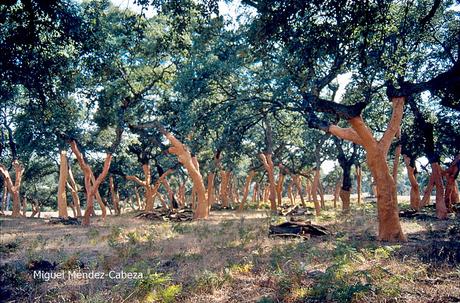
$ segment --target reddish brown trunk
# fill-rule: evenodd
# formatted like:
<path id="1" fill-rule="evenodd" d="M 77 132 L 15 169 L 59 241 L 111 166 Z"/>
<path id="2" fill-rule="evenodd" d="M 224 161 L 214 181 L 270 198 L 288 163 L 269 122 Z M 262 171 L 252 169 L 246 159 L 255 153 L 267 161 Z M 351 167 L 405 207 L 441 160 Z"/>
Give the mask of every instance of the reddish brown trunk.
<path id="1" fill-rule="evenodd" d="M 67 154 L 64 150 L 60 152 L 60 172 L 59 176 L 58 195 L 58 217 L 63 218 L 67 218 L 68 216 L 67 207 L 66 190 L 66 186 L 68 173 Z"/>
<path id="2" fill-rule="evenodd" d="M 138 178 L 139 177 L 133 176 L 126 176 L 126 179 L 133 181 L 145 188 L 145 201 L 144 210 L 148 212 L 153 211 L 154 205 L 155 196 L 159 188 L 163 181 L 167 176 L 173 172 L 173 170 L 169 169 L 160 176 L 153 185 L 152 183 L 151 176 L 151 171 L 150 164 L 144 163 L 142 166 L 144 174 L 145 180 L 143 181 Z M 136 190 L 136 198 L 139 196 L 137 192 L 137 187 Z M 163 208 L 167 208 L 165 204 Z"/>
<path id="3" fill-rule="evenodd" d="M 98 188 L 105 178 L 109 170 L 112 158 L 111 154 L 107 152 L 104 164 L 103 169 L 100 175 L 96 179 L 89 165 L 85 161 L 75 141 L 71 141 L 70 145 L 72 150 L 76 157 L 83 172 L 85 181 L 85 185 L 87 200 L 87 208 L 83 217 L 82 224 L 86 226 L 90 224 L 90 216 L 94 211 L 94 196 L 98 194 Z M 99 201 L 103 215 L 103 219 L 105 219 L 105 205 Z"/>
<path id="4" fill-rule="evenodd" d="M 339 179 L 336 184 L 335 186 L 334 193 L 334 198 L 333 202 L 334 204 L 334 208 L 337 208 L 337 200 L 339 196 L 341 187 L 342 180 Z"/>
<path id="5" fill-rule="evenodd" d="M 248 197 L 250 186 L 252 180 L 255 174 L 255 170 L 251 170 L 246 178 L 244 187 L 243 196 L 238 210 L 241 211 L 243 210 L 245 204 Z"/>
<path id="6" fill-rule="evenodd" d="M 278 181 L 276 185 L 277 198 L 278 202 L 278 206 L 282 206 L 283 188 L 285 176 L 282 172 L 282 168 L 280 164 L 280 173 L 278 177 Z"/>
<path id="7" fill-rule="evenodd" d="M 442 170 L 439 164 L 435 162 L 431 164 L 432 169 L 432 173 L 435 187 L 436 187 L 436 212 L 438 219 L 447 219 L 448 210 L 445 204 L 444 197 L 444 187 L 442 177 Z"/>
<path id="8" fill-rule="evenodd" d="M 73 204 L 74 209 L 75 208 L 77 217 L 81 217 L 82 215 L 81 211 L 80 200 L 78 194 L 78 188 L 73 176 L 72 170 L 70 165 L 68 165 L 68 177 L 69 183 L 67 183 L 67 186 L 71 192 Z"/>
<path id="9" fill-rule="evenodd" d="M 139 191 L 137 187 L 133 188 L 135 189 L 136 205 L 137 203 L 137 210 L 141 210 L 142 209 L 140 195 L 139 196 Z M 133 209 L 134 211 L 134 208 Z"/>
<path id="10" fill-rule="evenodd" d="M 391 143 L 398 132 L 402 120 L 405 97 L 396 97 L 392 99 L 393 112 L 387 129 L 380 140 L 376 140 L 370 130 L 364 122 L 361 116 L 354 117 L 348 120 L 352 127 L 346 129 L 333 125 L 329 127 L 329 132 L 339 137 L 353 142 L 362 145 L 366 151 L 366 156 L 367 162 L 375 181 L 377 189 L 377 200 L 379 227 L 379 239 L 388 241 L 397 240 L 406 240 L 405 236 L 402 231 L 399 219 L 399 212 L 397 202 L 397 193 L 395 180 L 391 174 L 387 164 L 386 159 Z"/>
<path id="11" fill-rule="evenodd" d="M 7 182 L 5 178 L 3 178 L 3 190 L 2 195 L 1 208 L 1 212 L 3 213 L 5 209 L 8 192 L 8 189 Z"/>
<path id="12" fill-rule="evenodd" d="M 322 182 L 319 182 L 319 186 L 318 187 L 320 196 L 321 206 L 322 209 L 325 209 L 324 191 L 324 189 L 321 183 Z"/>
<path id="13" fill-rule="evenodd" d="M 227 172 L 223 170 L 221 172 L 220 197 L 221 201 L 223 207 L 227 208 L 229 207 L 228 198 L 228 193 L 230 172 Z"/>
<path id="14" fill-rule="evenodd" d="M 193 184 L 197 197 L 197 206 L 195 210 L 194 217 L 196 219 L 203 219 L 209 217 L 209 210 L 207 201 L 206 196 L 206 191 L 203 180 L 196 157 L 192 156 L 190 152 L 187 147 L 178 140 L 170 133 L 162 130 L 163 133 L 170 142 L 172 146 L 168 149 L 169 153 L 176 155 L 178 157 L 178 161 L 184 166 L 192 180 Z"/>
<path id="15" fill-rule="evenodd" d="M 276 202 L 276 187 L 274 175 L 274 166 L 272 161 L 272 157 L 270 153 L 264 154 L 263 153 L 259 155 L 261 159 L 268 176 L 270 189 L 269 198 L 271 206 L 271 211 L 276 211 L 277 207 Z"/>
<path id="16" fill-rule="evenodd" d="M 317 197 L 318 188 L 320 176 L 320 170 L 318 169 L 313 170 L 315 171 L 313 183 L 311 187 L 313 201 L 314 203 L 316 215 L 319 216 L 321 212 L 321 207 Z"/>
<path id="17" fill-rule="evenodd" d="M 401 144 L 396 145 L 395 154 L 393 165 L 392 175 L 395 183 L 397 187 L 398 182 L 397 181 L 398 174 L 399 162 L 401 154 L 401 148 L 402 150 Z M 400 127 L 398 127 L 398 131 L 397 132 L 396 137 L 399 141 L 400 137 Z"/>
<path id="18" fill-rule="evenodd" d="M 312 182 L 308 179 L 306 179 L 306 189 L 308 202 L 312 201 Z"/>
<path id="19" fill-rule="evenodd" d="M 460 155 L 458 155 L 454 160 L 449 167 L 449 168 L 444 171 L 444 174 L 446 178 L 446 185 L 444 198 L 446 207 L 449 212 L 452 212 L 452 205 L 457 202 L 458 198 L 458 194 L 456 190 L 454 189 L 458 190 L 456 182 L 456 177 L 458 176 L 459 170 Z"/>
<path id="20" fill-rule="evenodd" d="M 421 203 L 420 196 L 419 186 L 415 175 L 416 171 L 414 166 L 413 168 L 411 165 L 411 159 L 406 155 L 403 156 L 404 159 L 410 184 L 411 184 L 410 197 L 410 204 L 412 209 L 419 211 Z"/>
<path id="21" fill-rule="evenodd" d="M 170 203 L 170 207 L 173 208 L 177 208 L 176 202 L 175 200 L 174 193 L 171 188 L 169 184 L 169 183 L 166 178 L 163 178 L 161 182 L 166 190 L 168 194 L 168 199 Z"/>
<path id="22" fill-rule="evenodd" d="M 295 200 L 293 196 L 293 181 L 291 176 L 291 182 L 289 184 L 287 190 L 289 200 L 290 198 L 291 206 L 293 206 L 295 205 Z"/>
<path id="23" fill-rule="evenodd" d="M 361 192 L 362 174 L 362 170 L 360 165 L 358 165 L 356 169 L 357 179 L 357 204 L 361 204 Z"/>
<path id="24" fill-rule="evenodd" d="M 263 202 L 268 202 L 269 200 L 270 189 L 270 185 L 266 185 L 264 189 L 263 196 Z"/>
<path id="25" fill-rule="evenodd" d="M 179 187 L 179 199 L 181 206 L 181 207 L 185 207 L 186 202 L 185 199 L 185 192 L 186 188 L 185 187 L 185 183 L 181 183 Z"/>
<path id="26" fill-rule="evenodd" d="M 120 215 L 120 206 L 118 193 L 116 192 L 114 182 L 113 176 L 110 176 L 109 181 L 110 190 L 111 194 L 111 198 L 115 212 L 116 215 Z"/>
<path id="27" fill-rule="evenodd" d="M 302 207 L 306 207 L 306 206 L 303 195 L 302 191 L 302 187 L 301 178 L 299 175 L 295 175 L 293 178 L 295 186 L 296 186 L 297 190 L 297 191 L 300 196 Z"/>
<path id="28" fill-rule="evenodd" d="M 339 195 L 342 202 L 342 211 L 346 213 L 347 212 L 349 212 L 350 208 L 350 191 L 345 190 L 341 188 L 340 191 Z"/>
<path id="29" fill-rule="evenodd" d="M 208 174 L 207 183 L 207 197 L 208 209 L 210 209 L 210 208 L 215 201 L 214 194 L 214 185 L 215 173 L 213 172 Z"/>
<path id="30" fill-rule="evenodd" d="M 254 186 L 253 193 L 252 202 L 253 204 L 257 204 L 258 205 L 259 203 L 258 198 L 258 194 L 259 184 L 256 182 Z"/>
<path id="31" fill-rule="evenodd" d="M 27 199 L 25 195 L 22 200 L 22 216 L 25 217 L 26 217 L 27 207 Z"/>
<path id="32" fill-rule="evenodd" d="M 430 202 L 431 194 L 434 187 L 434 177 L 432 172 L 431 174 L 428 183 L 425 189 L 423 197 L 420 204 L 422 206 L 420 207 L 424 207 L 427 206 Z"/>
<path id="33" fill-rule="evenodd" d="M 21 217 L 21 212 L 20 189 L 22 178 L 24 171 L 24 169 L 18 160 L 13 161 L 13 165 L 15 172 L 15 180 L 14 184 L 6 167 L 0 164 L 0 173 L 3 177 L 6 183 L 8 191 L 13 195 L 12 216 L 15 217 Z"/>
<path id="34" fill-rule="evenodd" d="M 457 180 L 454 180 L 454 184 L 453 189 L 454 191 L 452 197 L 452 202 L 453 204 L 457 204 L 460 203 L 460 200 L 458 187 Z"/>

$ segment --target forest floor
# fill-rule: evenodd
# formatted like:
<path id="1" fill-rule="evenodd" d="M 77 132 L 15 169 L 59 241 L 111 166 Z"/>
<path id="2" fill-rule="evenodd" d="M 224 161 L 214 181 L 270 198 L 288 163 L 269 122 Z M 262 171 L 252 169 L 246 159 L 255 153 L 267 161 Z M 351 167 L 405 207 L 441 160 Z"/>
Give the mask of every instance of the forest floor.
<path id="1" fill-rule="evenodd" d="M 376 212 L 374 203 L 354 204 L 350 214 L 342 214 L 340 210 L 331 208 L 330 201 L 320 217 L 307 216 L 313 223 L 327 227 L 332 235 L 311 238 L 307 240 L 268 237 L 268 225 L 285 221 L 286 217 L 275 215 L 266 210 L 248 210 L 241 213 L 229 210 L 211 212 L 210 220 L 180 223 L 151 221 L 134 217 L 136 213 L 128 213 L 118 217 L 108 216 L 105 222 L 98 218 L 93 219 L 90 227 L 67 225 L 51 225 L 44 219 L 15 219 L 0 216 L 0 302 L 260 302 L 460 302 L 460 219 L 454 216 L 443 222 L 435 218 L 432 209 L 428 209 L 425 216 L 410 219 L 402 218 L 403 229 L 409 238 L 406 243 L 385 243 L 376 240 Z M 104 277 L 99 280 L 68 275 L 72 273 L 103 273 Z M 35 276 L 40 271 L 56 275 L 48 280 Z M 123 272 L 143 273 L 136 277 L 118 277 Z"/>

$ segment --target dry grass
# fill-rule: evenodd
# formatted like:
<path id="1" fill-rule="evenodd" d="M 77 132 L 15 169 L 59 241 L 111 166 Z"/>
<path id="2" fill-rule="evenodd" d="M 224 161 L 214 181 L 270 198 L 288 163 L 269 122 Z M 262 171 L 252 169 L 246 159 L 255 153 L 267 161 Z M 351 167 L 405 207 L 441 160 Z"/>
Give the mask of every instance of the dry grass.
<path id="1" fill-rule="evenodd" d="M 9 291 L 0 291 L 0 299 L 21 302 L 414 302 L 460 302 L 460 268 L 455 254 L 445 252 L 458 246 L 446 246 L 443 251 L 436 248 L 436 241 L 444 239 L 446 243 L 459 243 L 459 235 L 447 232 L 451 225 L 459 224 L 457 219 L 441 222 L 436 220 L 422 221 L 403 219 L 403 228 L 410 238 L 407 243 L 381 243 L 375 240 L 376 229 L 375 206 L 370 203 L 352 209 L 351 214 L 343 215 L 339 210 L 329 209 L 314 221 L 332 230 L 334 235 L 307 240 L 269 238 L 267 234 L 269 223 L 285 220 L 266 211 L 249 210 L 239 214 L 234 211 L 214 211 L 209 220 L 183 223 L 153 222 L 133 218 L 133 214 L 125 214 L 119 217 L 108 216 L 106 223 L 96 219 L 91 227 L 49 225 L 42 219 L 14 219 L 1 216 L 1 271 L 0 284 Z M 71 279 L 43 281 L 33 278 L 27 267 L 31 260 L 46 260 L 57 265 L 57 270 L 78 269 L 83 263 L 85 271 L 123 271 L 143 272 L 143 280 L 110 280 Z"/>

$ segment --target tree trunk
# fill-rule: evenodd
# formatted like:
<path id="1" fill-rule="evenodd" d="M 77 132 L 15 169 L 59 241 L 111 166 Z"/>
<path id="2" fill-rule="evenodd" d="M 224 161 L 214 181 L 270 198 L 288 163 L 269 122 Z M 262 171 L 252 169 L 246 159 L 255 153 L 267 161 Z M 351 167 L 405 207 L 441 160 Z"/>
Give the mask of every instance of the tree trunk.
<path id="1" fill-rule="evenodd" d="M 76 157 L 83 172 L 85 181 L 85 185 L 87 200 L 87 207 L 83 216 L 82 225 L 87 226 L 90 224 L 90 216 L 94 211 L 94 197 L 98 192 L 99 187 L 107 175 L 109 170 L 112 158 L 112 154 L 108 153 L 106 155 L 102 172 L 96 179 L 89 165 L 85 161 L 75 141 L 71 141 L 70 145 L 72 150 Z M 103 215 L 103 219 L 105 219 L 105 206 L 102 202 L 101 208 Z"/>
<path id="2" fill-rule="evenodd" d="M 276 187 L 274 175 L 274 166 L 272 160 L 272 155 L 269 153 L 265 154 L 261 153 L 259 156 L 261 159 L 265 169 L 266 169 L 269 181 L 270 190 L 269 197 L 270 202 L 272 211 L 276 211 L 277 207 L 276 202 Z"/>
<path id="3" fill-rule="evenodd" d="M 185 207 L 186 202 L 185 199 L 185 183 L 181 183 L 179 187 L 179 200 L 182 208 Z M 209 205 L 209 202 L 208 203 Z"/>
<path id="4" fill-rule="evenodd" d="M 456 177 L 457 177 L 459 173 L 459 169 L 460 155 L 458 155 L 451 164 L 448 169 L 445 170 L 444 174 L 446 178 L 446 185 L 444 198 L 445 200 L 445 204 L 448 211 L 448 212 L 452 212 L 452 208 L 453 204 L 457 202 L 458 196 L 457 192 L 455 189 L 457 186 L 456 181 Z"/>
<path id="5" fill-rule="evenodd" d="M 258 200 L 257 197 L 258 199 L 258 194 L 259 184 L 256 182 L 254 186 L 253 191 L 252 203 L 255 204 L 255 202 L 258 206 L 259 202 Z"/>
<path id="6" fill-rule="evenodd" d="M 67 206 L 66 191 L 66 186 L 68 173 L 67 154 L 65 150 L 60 151 L 60 172 L 59 176 L 58 195 L 58 217 L 63 218 L 68 218 Z"/>
<path id="7" fill-rule="evenodd" d="M 276 185 L 277 198 L 278 202 L 278 206 L 281 207 L 282 205 L 283 188 L 285 175 L 281 172 L 282 169 L 280 164 L 280 172 L 278 177 L 278 181 Z"/>
<path id="8" fill-rule="evenodd" d="M 111 198 L 115 212 L 116 215 L 120 215 L 120 206 L 118 194 L 115 189 L 114 181 L 113 176 L 110 176 L 109 180 L 109 184 L 110 188 Z"/>
<path id="9" fill-rule="evenodd" d="M 403 155 L 403 157 L 406 167 L 409 180 L 410 184 L 411 184 L 410 197 L 410 202 L 411 208 L 419 212 L 421 203 L 420 196 L 419 186 L 417 181 L 416 178 L 416 172 L 415 165 L 413 166 L 412 167 L 411 160 L 407 155 Z"/>
<path id="10" fill-rule="evenodd" d="M 203 179 L 199 169 L 199 165 L 196 157 L 192 156 L 190 152 L 186 146 L 178 140 L 175 136 L 168 132 L 163 129 L 162 132 L 170 142 L 172 146 L 168 149 L 169 153 L 176 155 L 178 157 L 178 161 L 184 166 L 193 182 L 193 187 L 195 190 L 197 197 L 198 204 L 195 210 L 194 217 L 196 219 L 201 219 L 208 218 L 209 214 L 209 210 L 207 201 L 206 196 L 206 189 L 204 185 Z"/>
<path id="11" fill-rule="evenodd" d="M 227 172 L 223 170 L 221 172 L 220 197 L 220 198 L 222 205 L 222 207 L 227 208 L 229 207 L 228 198 L 228 194 L 229 180 L 230 172 Z"/>
<path id="12" fill-rule="evenodd" d="M 320 169 L 316 168 L 315 170 L 313 183 L 311 187 L 313 201 L 314 203 L 316 215 L 319 216 L 321 212 L 321 209 L 320 204 L 317 197 L 318 187 L 320 176 Z"/>
<path id="13" fill-rule="evenodd" d="M 263 202 L 268 202 L 269 200 L 270 189 L 270 185 L 267 184 L 264 189 L 263 196 Z"/>
<path id="14" fill-rule="evenodd" d="M 340 192 L 342 181 L 340 180 L 338 180 L 335 187 L 334 192 L 334 208 L 337 208 L 337 199 L 339 198 Z"/>
<path id="15" fill-rule="evenodd" d="M 166 190 L 168 194 L 168 198 L 170 202 L 170 205 L 172 209 L 177 209 L 178 207 L 177 201 L 176 201 L 174 193 L 171 188 L 169 184 L 169 183 L 165 177 L 162 181 L 162 183 Z"/>
<path id="16" fill-rule="evenodd" d="M 287 190 L 289 200 L 290 198 L 291 206 L 293 206 L 295 205 L 295 202 L 293 196 L 293 181 L 291 176 L 291 182 L 289 184 Z"/>
<path id="17" fill-rule="evenodd" d="M 141 201 L 138 188 L 137 187 L 133 188 L 135 189 L 135 193 L 137 208 L 137 210 L 141 210 L 142 209 L 141 206 Z M 134 208 L 133 209 L 134 211 Z"/>
<path id="18" fill-rule="evenodd" d="M 361 165 L 357 165 L 356 168 L 357 186 L 357 203 L 358 205 L 361 204 L 361 192 L 362 174 L 362 170 Z"/>
<path id="19" fill-rule="evenodd" d="M 22 178 L 24 171 L 24 169 L 18 160 L 14 160 L 13 165 L 15 172 L 15 181 L 14 184 L 6 167 L 0 164 L 0 173 L 3 177 L 6 183 L 8 191 L 12 194 L 13 198 L 12 213 L 12 217 L 20 217 L 21 215 L 20 211 L 21 209 L 20 193 L 20 189 Z"/>
<path id="20" fill-rule="evenodd" d="M 308 202 L 312 201 L 312 182 L 308 179 L 306 179 L 306 189 Z"/>
<path id="21" fill-rule="evenodd" d="M 215 174 L 216 173 L 212 172 L 208 174 L 207 181 L 207 199 L 208 209 L 210 209 L 212 205 L 215 201 L 214 192 L 214 184 Z"/>
<path id="22" fill-rule="evenodd" d="M 444 197 L 444 187 L 442 177 L 442 170 L 440 166 L 437 162 L 433 162 L 435 163 L 431 163 L 433 179 L 434 180 L 434 184 L 436 188 L 436 210 L 437 218 L 442 220 L 447 219 L 448 210 L 445 204 Z"/>
<path id="23" fill-rule="evenodd" d="M 149 163 L 143 163 L 142 167 L 145 179 L 144 182 L 137 177 L 132 175 L 130 176 L 126 176 L 127 180 L 133 181 L 145 188 L 145 202 L 144 211 L 149 212 L 154 210 L 154 204 L 155 196 L 159 188 L 163 181 L 167 176 L 173 172 L 173 170 L 169 169 L 165 172 L 156 180 L 155 184 L 152 184 L 151 175 L 151 168 Z M 136 187 L 136 199 L 139 196 Z M 164 203 L 163 208 L 168 208 Z M 141 203 L 138 203 L 139 208 Z"/>
<path id="24" fill-rule="evenodd" d="M 379 228 L 379 239 L 384 240 L 405 240 L 405 237 L 400 226 L 396 187 L 393 177 L 389 173 L 389 169 L 384 156 L 378 149 L 374 150 L 368 150 L 367 155 L 366 155 L 368 164 L 375 181 L 376 185 Z"/>
<path id="25" fill-rule="evenodd" d="M 6 203 L 8 192 L 7 182 L 5 178 L 3 178 L 3 188 L 2 195 L 1 208 L 1 212 L 3 213 L 5 209 L 6 205 Z"/>
<path id="26" fill-rule="evenodd" d="M 323 186 L 321 182 L 319 182 L 319 186 L 318 187 L 320 198 L 321 204 L 321 208 L 324 209 L 325 209 L 325 203 L 324 194 L 324 190 Z"/>
<path id="27" fill-rule="evenodd" d="M 369 168 L 376 183 L 377 191 L 377 200 L 379 227 L 379 239 L 387 241 L 400 240 L 407 240 L 402 231 L 399 219 L 399 212 L 397 202 L 397 196 L 396 185 L 393 177 L 390 172 L 386 159 L 391 144 L 400 127 L 403 113 L 405 97 L 394 97 L 392 100 L 393 112 L 387 129 L 380 140 L 375 139 L 371 131 L 364 122 L 361 116 L 352 117 L 348 121 L 352 127 L 344 129 L 334 125 L 329 126 L 328 131 L 333 134 L 343 139 L 348 140 L 363 146 L 366 151 L 366 157 Z"/>
<path id="28" fill-rule="evenodd" d="M 342 201 L 342 211 L 344 212 L 348 212 L 350 208 L 350 201 L 351 183 L 352 185 L 351 178 L 351 172 L 352 162 L 346 162 L 341 164 L 343 172 L 342 185 L 339 195 Z"/>
<path id="29" fill-rule="evenodd" d="M 297 191 L 300 196 L 302 207 L 304 207 L 305 209 L 306 206 L 303 195 L 302 190 L 301 177 L 298 175 L 294 175 L 294 183 L 297 189 Z"/>
<path id="30" fill-rule="evenodd" d="M 402 147 L 399 143 L 396 147 L 395 151 L 395 155 L 394 157 L 392 175 L 397 188 L 398 181 L 397 183 L 397 180 L 398 174 L 399 162 L 401 154 Z M 401 132 L 400 127 L 398 127 L 398 130 L 396 135 L 396 139 L 400 140 Z"/>
<path id="31" fill-rule="evenodd" d="M 26 217 L 27 207 L 27 197 L 25 196 L 23 196 L 22 203 L 22 216 L 25 217 Z"/>
<path id="32" fill-rule="evenodd" d="M 244 187 L 243 196 L 240 204 L 238 210 L 241 211 L 243 210 L 245 204 L 248 197 L 251 182 L 255 174 L 255 170 L 251 170 L 248 174 L 246 178 Z"/>
<path id="33" fill-rule="evenodd" d="M 82 216 L 81 209 L 80 200 L 78 194 L 78 187 L 76 183 L 72 172 L 71 165 L 68 165 L 68 178 L 69 182 L 67 185 L 69 189 L 71 192 L 73 203 L 74 208 L 75 206 L 77 217 L 81 217 Z"/>

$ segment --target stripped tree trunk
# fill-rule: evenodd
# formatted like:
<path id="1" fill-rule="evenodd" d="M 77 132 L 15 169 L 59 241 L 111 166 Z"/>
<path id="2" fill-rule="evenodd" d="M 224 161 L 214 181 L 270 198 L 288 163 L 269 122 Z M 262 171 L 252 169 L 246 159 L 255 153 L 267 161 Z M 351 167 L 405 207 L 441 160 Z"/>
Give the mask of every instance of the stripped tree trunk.
<path id="1" fill-rule="evenodd" d="M 394 160 L 393 162 L 392 175 L 397 188 L 397 180 L 398 174 L 399 162 L 401 154 L 402 147 L 400 143 L 396 146 Z M 396 136 L 396 139 L 399 140 L 401 136 L 401 131 L 399 126 L 398 129 Z"/>
<path id="2" fill-rule="evenodd" d="M 0 174 L 2 174 L 5 183 L 6 183 L 8 191 L 13 195 L 12 215 L 14 217 L 20 217 L 21 215 L 20 211 L 21 207 L 20 194 L 20 189 L 22 178 L 24 171 L 24 169 L 18 160 L 14 160 L 13 165 L 15 172 L 15 182 L 13 183 L 7 168 L 0 164 Z"/>
<path id="3" fill-rule="evenodd" d="M 222 205 L 222 207 L 228 208 L 229 207 L 228 196 L 229 182 L 230 176 L 230 172 L 228 172 L 224 170 L 223 169 L 220 173 L 221 175 L 220 194 L 220 198 Z"/>
<path id="4" fill-rule="evenodd" d="M 68 165 L 68 177 L 69 183 L 67 183 L 67 186 L 71 192 L 73 203 L 73 207 L 74 207 L 76 211 L 77 217 L 81 217 L 82 216 L 81 209 L 80 200 L 78 194 L 78 187 L 76 183 L 72 172 L 71 165 Z"/>
<path id="5" fill-rule="evenodd" d="M 276 187 L 274 175 L 274 166 L 272 160 L 272 156 L 270 153 L 264 154 L 262 152 L 259 156 L 261 159 L 265 169 L 266 169 L 270 187 L 269 198 L 271 206 L 271 211 L 276 211 L 277 207 L 276 202 Z"/>
<path id="6" fill-rule="evenodd" d="M 141 205 L 141 201 L 138 188 L 137 187 L 133 188 L 135 189 L 135 194 L 136 200 L 137 210 L 141 210 L 142 209 Z M 134 208 L 133 209 L 134 211 Z"/>
<path id="7" fill-rule="evenodd" d="M 321 212 L 321 208 L 317 195 L 319 182 L 320 176 L 320 169 L 318 168 L 317 167 L 314 171 L 314 178 L 312 186 L 311 185 L 312 196 L 315 208 L 316 215 L 319 216 Z"/>
<path id="8" fill-rule="evenodd" d="M 181 183 L 179 187 L 179 199 L 181 206 L 181 207 L 185 207 L 186 203 L 185 196 L 185 192 L 186 188 L 185 187 L 185 183 Z"/>
<path id="9" fill-rule="evenodd" d="M 8 193 L 8 189 L 7 182 L 5 178 L 3 178 L 3 190 L 2 195 L 1 212 L 3 213 L 6 207 L 6 202 Z"/>
<path id="10" fill-rule="evenodd" d="M 335 125 L 328 126 L 328 131 L 332 134 L 355 143 L 363 146 L 366 151 L 366 157 L 369 168 L 376 183 L 377 189 L 377 200 L 379 227 L 379 239 L 388 241 L 397 240 L 407 240 L 401 228 L 397 200 L 396 184 L 390 172 L 386 159 L 389 148 L 400 126 L 402 120 L 405 97 L 393 97 L 392 102 L 393 110 L 389 125 L 383 136 L 380 140 L 375 139 L 371 131 L 364 122 L 361 116 L 352 117 L 347 121 L 351 124 L 351 128 L 341 128 Z"/>
<path id="11" fill-rule="evenodd" d="M 106 155 L 102 172 L 96 179 L 89 165 L 85 161 L 76 143 L 73 139 L 70 143 L 72 150 L 76 157 L 83 172 L 85 181 L 85 185 L 87 201 L 87 207 L 83 219 L 82 224 L 86 226 L 90 224 L 90 216 L 94 211 L 94 197 L 98 191 L 98 188 L 105 178 L 108 172 L 111 162 L 112 158 L 112 154 L 108 153 Z M 103 215 L 103 219 L 105 220 L 105 205 L 100 203 Z"/>
<path id="12" fill-rule="evenodd" d="M 267 184 L 264 189 L 263 196 L 263 202 L 268 202 L 269 200 L 270 189 L 270 185 Z"/>
<path id="13" fill-rule="evenodd" d="M 298 175 L 294 175 L 293 180 L 298 192 L 300 196 L 302 207 L 306 207 L 306 206 L 303 195 L 302 190 L 301 177 Z"/>
<path id="14" fill-rule="evenodd" d="M 258 185 L 257 181 L 254 186 L 253 193 L 252 201 L 253 205 L 255 202 L 258 206 L 259 205 L 258 196 L 259 183 Z"/>
<path id="15" fill-rule="evenodd" d="M 243 210 L 245 204 L 248 197 L 251 182 L 255 174 L 255 170 L 251 170 L 248 174 L 246 178 L 244 187 L 243 196 L 240 204 L 238 210 L 241 211 Z"/>
<path id="16" fill-rule="evenodd" d="M 342 180 L 340 178 L 336 183 L 334 190 L 334 208 L 337 208 L 337 200 L 340 194 Z"/>
<path id="17" fill-rule="evenodd" d="M 458 194 L 457 189 L 456 179 L 459 173 L 460 159 L 460 155 L 458 155 L 451 164 L 448 169 L 444 170 L 444 174 L 446 178 L 446 185 L 444 198 L 445 200 L 445 204 L 449 212 L 451 212 L 453 204 L 458 202 Z"/>
<path id="18" fill-rule="evenodd" d="M 279 165 L 280 170 L 278 178 L 278 181 L 276 185 L 277 198 L 278 202 L 278 206 L 282 206 L 283 187 L 284 183 L 285 176 L 283 172 L 282 171 L 283 169 L 281 164 L 280 167 Z"/>
<path id="19" fill-rule="evenodd" d="M 58 217 L 63 218 L 67 218 L 68 216 L 67 207 L 66 190 L 66 186 L 68 173 L 67 154 L 65 150 L 60 151 L 60 172 L 59 176 L 58 195 Z"/>
<path id="20" fill-rule="evenodd" d="M 357 204 L 361 204 L 361 192 L 362 174 L 362 170 L 361 165 L 356 165 L 356 169 L 357 185 Z"/>
<path id="21" fill-rule="evenodd" d="M 116 215 L 120 215 L 120 207 L 119 198 L 118 194 L 115 189 L 114 180 L 113 176 L 110 176 L 109 180 L 109 184 L 110 188 L 111 198 L 115 212 Z"/>
<path id="22" fill-rule="evenodd" d="M 165 136 L 171 144 L 172 146 L 168 149 L 169 153 L 176 155 L 178 157 L 178 161 L 184 166 L 192 180 L 194 189 L 196 193 L 197 197 L 197 206 L 194 213 L 194 219 L 203 219 L 209 217 L 209 210 L 206 195 L 206 190 L 196 157 L 192 155 L 186 146 L 182 143 L 173 135 L 161 127 L 160 130 Z"/>
<path id="23" fill-rule="evenodd" d="M 445 204 L 444 203 L 444 186 L 442 178 L 442 170 L 439 164 L 440 163 L 435 162 L 431 163 L 433 180 L 434 180 L 434 184 L 436 188 L 436 210 L 437 218 L 442 220 L 447 219 L 448 210 Z"/>
<path id="24" fill-rule="evenodd" d="M 126 176 L 127 180 L 133 181 L 145 188 L 145 203 L 144 210 L 148 212 L 153 211 L 154 207 L 154 200 L 160 186 L 165 178 L 175 170 L 169 169 L 165 172 L 158 178 L 154 184 L 152 184 L 151 175 L 151 169 L 150 164 L 144 163 L 142 167 L 143 169 L 145 180 L 143 181 L 138 178 L 139 177 L 133 176 Z M 137 188 L 136 190 L 136 198 L 138 197 Z M 163 204 L 163 207 L 167 209 L 166 204 Z"/>
<path id="25" fill-rule="evenodd" d="M 215 174 L 216 173 L 212 172 L 208 174 L 207 181 L 207 200 L 208 208 L 209 208 L 213 205 L 215 201 L 214 192 L 214 184 Z"/>
<path id="26" fill-rule="evenodd" d="M 184 166 L 192 180 L 193 184 L 192 199 L 192 206 L 195 210 L 194 219 L 207 218 L 209 214 L 209 210 L 206 195 L 206 188 L 205 190 L 203 179 L 201 175 L 198 162 L 195 156 L 192 156 L 187 147 L 178 140 L 170 133 L 165 131 L 163 127 L 160 131 L 164 134 L 171 144 L 172 146 L 168 149 L 169 153 L 173 154 L 177 156 L 180 163 Z M 196 194 L 197 205 L 194 204 Z"/>
<path id="27" fill-rule="evenodd" d="M 402 155 L 406 166 L 409 181 L 411 185 L 410 196 L 410 202 L 411 208 L 417 211 L 421 210 L 420 209 L 421 202 L 420 197 L 420 192 L 418 183 L 416 179 L 416 172 L 415 163 L 411 163 L 411 159 L 406 155 Z"/>
<path id="28" fill-rule="evenodd" d="M 22 203 L 22 216 L 25 217 L 26 217 L 27 207 L 27 197 L 25 196 L 23 196 Z"/>
<path id="29" fill-rule="evenodd" d="M 290 198 L 291 206 L 293 206 L 295 205 L 295 202 L 293 196 L 293 181 L 291 176 L 291 182 L 289 184 L 287 190 L 289 200 Z"/>

